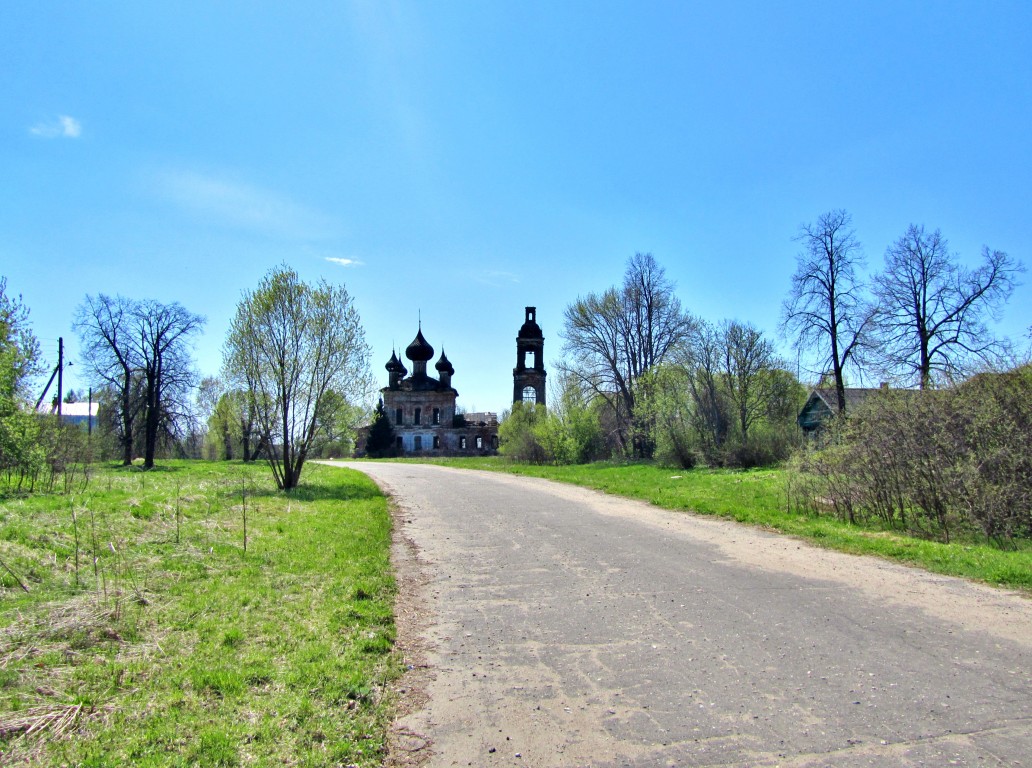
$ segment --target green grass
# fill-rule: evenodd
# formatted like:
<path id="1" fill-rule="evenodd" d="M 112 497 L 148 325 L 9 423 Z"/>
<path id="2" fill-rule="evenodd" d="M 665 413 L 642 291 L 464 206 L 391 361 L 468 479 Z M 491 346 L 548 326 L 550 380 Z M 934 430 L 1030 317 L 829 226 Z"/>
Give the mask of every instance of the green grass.
<path id="1" fill-rule="evenodd" d="M 307 466 L 302 487 L 287 496 L 275 490 L 266 466 L 173 462 L 153 472 L 108 468 L 96 472 L 85 494 L 0 499 L 0 557 L 18 577 L 0 570 L 0 764 L 112 766 L 381 765 L 392 708 L 385 687 L 401 670 L 394 648 L 393 583 L 389 560 L 390 525 L 385 498 L 365 475 L 338 468 Z M 241 490 L 247 493 L 246 551 Z"/>
<path id="2" fill-rule="evenodd" d="M 803 538 L 820 546 L 858 554 L 873 555 L 921 567 L 933 572 L 957 576 L 1032 592 L 1032 542 L 1020 542 L 1014 551 L 972 541 L 947 544 L 915 538 L 898 532 L 852 525 L 832 517 L 801 514 L 787 511 L 787 470 L 775 469 L 741 471 L 701 469 L 682 471 L 641 463 L 601 463 L 560 467 L 515 464 L 498 457 L 447 460 L 436 461 L 454 467 L 490 470 L 544 478 L 570 483 L 652 503 L 662 508 L 717 516 Z"/>

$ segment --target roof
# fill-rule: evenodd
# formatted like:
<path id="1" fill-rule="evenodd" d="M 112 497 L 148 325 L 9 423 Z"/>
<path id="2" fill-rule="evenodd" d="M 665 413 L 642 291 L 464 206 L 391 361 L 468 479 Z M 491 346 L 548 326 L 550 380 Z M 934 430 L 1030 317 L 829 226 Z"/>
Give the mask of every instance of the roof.
<path id="1" fill-rule="evenodd" d="M 407 374 L 407 370 L 397 357 L 396 352 L 392 351 L 392 355 L 385 367 L 388 372 L 401 374 L 403 376 Z"/>
<path id="2" fill-rule="evenodd" d="M 406 357 L 415 362 L 425 362 L 431 359 L 434 353 L 434 349 L 424 338 L 420 328 L 415 339 L 410 343 L 406 349 Z"/>
<path id="3" fill-rule="evenodd" d="M 445 386 L 438 379 L 425 375 L 413 375 L 398 382 L 396 386 L 389 386 L 381 389 L 381 392 L 396 391 L 443 392 L 454 392 L 457 396 L 457 390 L 451 387 Z"/>
<path id="4" fill-rule="evenodd" d="M 536 322 L 528 319 L 521 327 L 518 334 L 518 338 L 525 339 L 543 339 L 543 334 L 541 329 Z"/>
<path id="5" fill-rule="evenodd" d="M 518 338 L 523 339 L 543 339 L 543 334 L 541 329 L 534 319 L 536 316 L 536 307 L 526 307 L 526 320 L 519 330 Z"/>
<path id="6" fill-rule="evenodd" d="M 65 403 L 61 403 L 61 412 L 63 417 L 67 418 L 76 417 L 87 418 L 88 416 L 97 417 L 99 410 L 99 402 L 95 401 L 91 403 L 87 402 Z M 41 412 L 49 414 L 57 414 L 57 409 L 55 405 L 51 405 L 40 408 Z"/>
<path id="7" fill-rule="evenodd" d="M 441 356 L 435 367 L 441 373 L 447 372 L 450 376 L 455 374 L 454 368 L 446 356 L 442 347 Z"/>
<path id="8" fill-rule="evenodd" d="M 818 430 L 827 418 L 838 413 L 838 397 L 835 387 L 823 387 L 812 390 L 797 418 L 798 425 L 805 431 Z M 846 413 L 856 408 L 873 394 L 888 392 L 888 385 L 877 388 L 844 388 Z"/>
<path id="9" fill-rule="evenodd" d="M 846 411 L 860 404 L 872 394 L 886 391 L 888 388 L 844 388 Z M 815 388 L 811 393 L 810 398 L 817 397 L 833 412 L 838 411 L 838 396 L 835 387 Z"/>

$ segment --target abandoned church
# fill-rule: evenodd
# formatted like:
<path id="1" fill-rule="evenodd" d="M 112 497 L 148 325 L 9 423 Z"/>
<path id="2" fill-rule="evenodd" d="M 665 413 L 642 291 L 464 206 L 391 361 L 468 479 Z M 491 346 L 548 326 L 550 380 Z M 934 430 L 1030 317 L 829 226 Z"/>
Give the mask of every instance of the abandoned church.
<path id="1" fill-rule="evenodd" d="M 394 429 L 396 455 L 489 455 L 498 451 L 498 419 L 495 413 L 459 413 L 456 406 L 458 391 L 451 385 L 455 370 L 443 350 L 434 365 L 438 378 L 428 375 L 427 368 L 436 351 L 425 338 L 420 325 L 415 338 L 405 350 L 404 355 L 412 365 L 411 375 L 395 351 L 385 366 L 389 384 L 381 390 L 384 410 Z M 513 371 L 514 383 L 514 401 L 527 401 L 544 404 L 546 374 L 543 363 L 543 335 L 535 319 L 535 307 L 525 307 L 525 321 L 517 336 L 517 364 Z M 367 427 L 360 430 L 356 443 L 356 455 L 364 455 L 369 431 Z"/>

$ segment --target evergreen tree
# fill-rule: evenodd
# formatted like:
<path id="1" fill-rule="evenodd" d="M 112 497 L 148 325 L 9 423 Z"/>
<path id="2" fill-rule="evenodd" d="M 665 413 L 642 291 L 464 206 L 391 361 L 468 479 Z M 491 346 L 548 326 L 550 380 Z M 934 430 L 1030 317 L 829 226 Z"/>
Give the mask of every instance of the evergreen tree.
<path id="1" fill-rule="evenodd" d="M 380 398 L 374 412 L 374 419 L 369 431 L 366 446 L 367 455 L 374 458 L 381 458 L 395 455 L 395 433 L 391 422 L 386 412 L 382 398 Z"/>

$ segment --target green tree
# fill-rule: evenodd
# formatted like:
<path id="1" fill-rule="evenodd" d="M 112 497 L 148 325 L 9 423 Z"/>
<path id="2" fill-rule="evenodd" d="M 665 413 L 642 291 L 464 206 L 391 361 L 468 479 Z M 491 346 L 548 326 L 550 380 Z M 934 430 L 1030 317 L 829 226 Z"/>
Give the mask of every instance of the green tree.
<path id="1" fill-rule="evenodd" d="M 327 393 L 334 391 L 340 396 L 338 403 L 365 401 L 372 384 L 368 364 L 369 352 L 357 310 L 345 287 L 334 287 L 323 281 L 309 286 L 291 269 L 283 264 L 269 272 L 254 291 L 245 293 L 238 305 L 224 347 L 224 369 L 228 380 L 238 383 L 246 391 L 277 487 L 288 491 L 298 485 L 304 464 L 332 414 L 327 412 Z"/>
<path id="2" fill-rule="evenodd" d="M 0 396 L 12 399 L 16 397 L 30 398 L 29 386 L 34 378 L 41 372 L 39 343 L 32 331 L 29 322 L 29 310 L 24 304 L 21 296 L 13 297 L 7 292 L 7 282 L 5 277 L 0 277 Z"/>
<path id="3" fill-rule="evenodd" d="M 239 428 L 239 413 L 244 397 L 238 390 L 224 393 L 220 396 L 212 413 L 208 420 L 208 435 L 216 449 L 216 453 L 221 459 L 228 460 L 239 458 L 237 448 L 241 440 Z"/>
<path id="4" fill-rule="evenodd" d="M 373 458 L 382 458 L 396 455 L 396 438 L 393 424 L 386 412 L 382 398 L 380 398 L 374 411 L 374 417 L 369 432 L 366 444 L 366 454 Z"/>
<path id="5" fill-rule="evenodd" d="M 600 408 L 603 404 L 589 392 L 573 377 L 562 374 L 559 378 L 559 388 L 558 397 L 553 394 L 552 401 L 556 405 L 548 411 L 551 428 L 559 432 L 563 437 L 564 450 L 561 456 L 557 455 L 555 459 L 561 463 L 587 463 L 607 457 L 608 453 L 600 417 Z"/>
<path id="6" fill-rule="evenodd" d="M 17 477 L 16 484 L 19 489 L 27 478 L 31 480 L 44 464 L 46 456 L 40 441 L 40 420 L 27 405 L 32 398 L 31 387 L 35 376 L 41 371 L 38 341 L 32 331 L 29 322 L 29 311 L 20 296 L 14 297 L 8 293 L 6 278 L 0 276 L 0 467 L 10 477 Z"/>
<path id="7" fill-rule="evenodd" d="M 309 456 L 321 458 L 333 458 L 351 455 L 354 451 L 355 442 L 354 437 L 359 426 L 368 421 L 369 409 L 349 403 L 343 395 L 334 390 L 329 390 L 323 398 L 317 416 L 317 436 Z"/>
<path id="8" fill-rule="evenodd" d="M 737 322 L 726 323 L 723 330 L 724 344 L 723 369 L 725 391 L 737 418 L 737 424 L 743 444 L 748 442 L 750 428 L 766 414 L 774 379 L 769 374 L 778 364 L 773 345 L 763 337 L 761 332 L 750 325 Z"/>
<path id="9" fill-rule="evenodd" d="M 702 434 L 698 428 L 697 415 L 698 407 L 693 397 L 693 370 L 680 365 L 668 364 L 655 371 L 652 389 L 655 414 L 657 457 L 661 462 L 678 466 L 685 469 L 693 468 L 699 461 Z"/>
<path id="10" fill-rule="evenodd" d="M 747 324 L 735 322 L 719 324 L 699 323 L 676 357 L 656 371 L 649 381 L 659 458 L 689 469 L 701 458 L 713 466 L 751 466 L 771 464 L 787 458 L 796 442 L 795 417 L 804 399 L 803 389 L 795 377 L 781 368 L 772 346 L 759 331 Z"/>
<path id="11" fill-rule="evenodd" d="M 499 426 L 499 454 L 515 461 L 536 464 L 553 463 L 554 456 L 542 441 L 542 428 L 548 417 L 547 409 L 543 406 L 528 402 L 519 401 L 514 403 L 511 411 L 505 414 Z"/>

